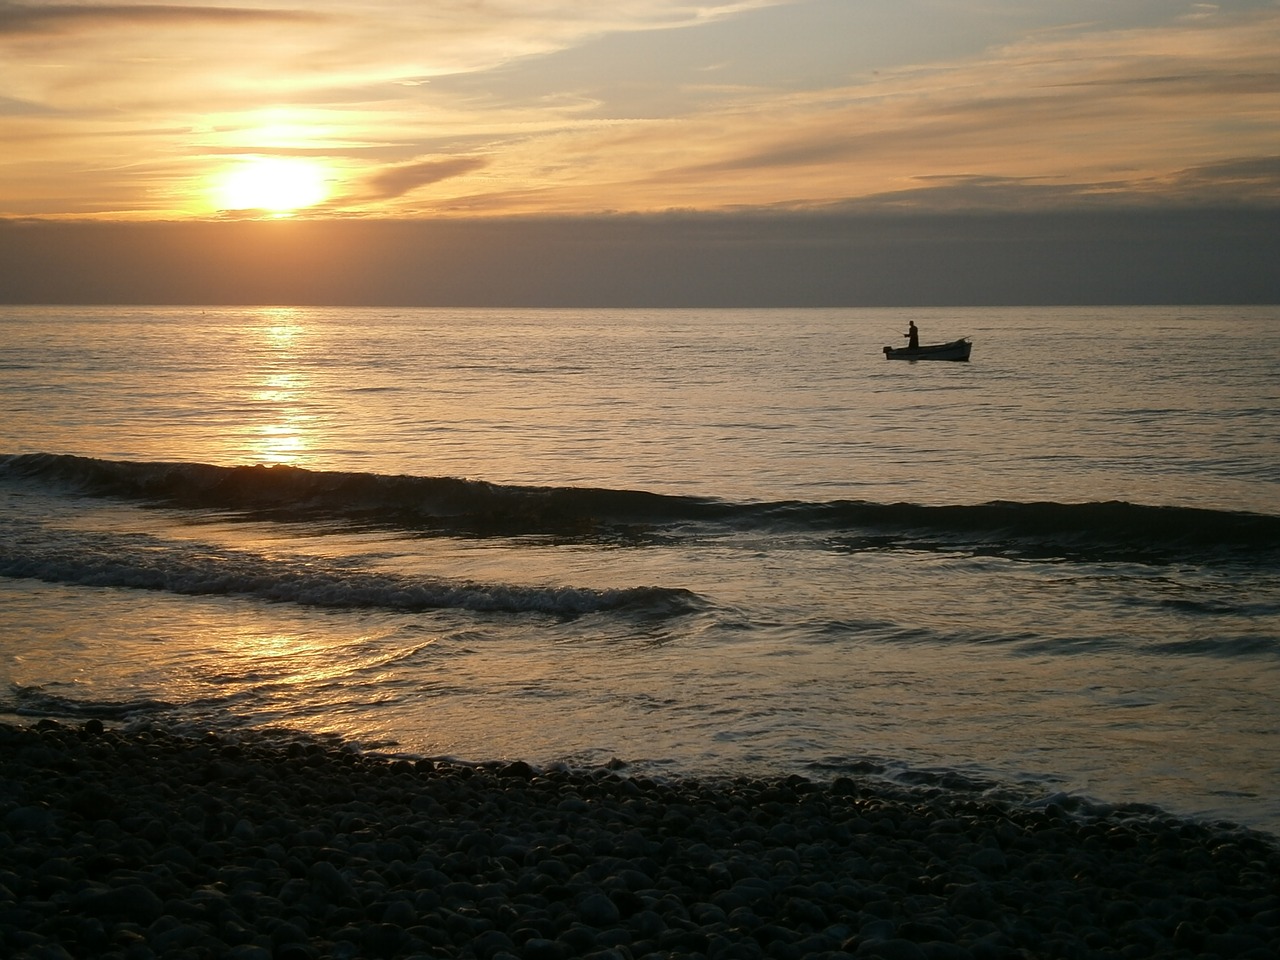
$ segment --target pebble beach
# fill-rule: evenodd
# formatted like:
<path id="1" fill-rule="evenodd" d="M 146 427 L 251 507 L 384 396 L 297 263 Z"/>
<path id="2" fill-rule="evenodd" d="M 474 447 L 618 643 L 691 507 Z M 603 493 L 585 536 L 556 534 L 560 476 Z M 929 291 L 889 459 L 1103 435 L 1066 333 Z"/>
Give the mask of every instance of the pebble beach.
<path id="1" fill-rule="evenodd" d="M 1054 957 L 1272 958 L 1280 954 L 1280 847 L 1273 836 L 1225 824 L 1178 820 L 1147 808 L 1069 809 L 1060 804 L 1012 805 L 937 787 L 914 789 L 845 777 L 827 783 L 801 779 L 660 780 L 631 774 L 621 761 L 589 770 L 386 756 L 335 740 L 269 732 L 240 735 L 142 726 L 126 730 L 45 719 L 34 725 L 0 725 L 0 953 L 11 958 L 188 958 L 453 957 L 485 960 L 694 957 L 731 960 L 854 956 L 911 960 Z"/>

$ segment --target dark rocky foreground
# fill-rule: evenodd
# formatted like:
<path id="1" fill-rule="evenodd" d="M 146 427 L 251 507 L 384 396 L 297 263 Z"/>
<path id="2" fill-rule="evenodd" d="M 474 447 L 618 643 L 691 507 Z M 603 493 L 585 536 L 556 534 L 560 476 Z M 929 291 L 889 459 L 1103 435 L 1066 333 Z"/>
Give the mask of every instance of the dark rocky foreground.
<path id="1" fill-rule="evenodd" d="M 536 771 L 524 764 L 471 765 L 380 758 L 324 741 L 270 737 L 186 736 L 162 729 L 117 733 L 94 721 L 76 728 L 45 721 L 33 728 L 0 725 L 0 955 L 16 958 L 92 957 L 293 958 L 321 957 L 634 958 L 878 957 L 895 959 L 1173 957 L 1273 958 L 1280 955 L 1280 849 L 1268 836 L 1153 816 L 1073 816 L 1058 808 L 1009 807 L 939 791 L 914 793 L 847 779 L 824 785 L 801 779 L 655 782 L 610 771 Z"/>

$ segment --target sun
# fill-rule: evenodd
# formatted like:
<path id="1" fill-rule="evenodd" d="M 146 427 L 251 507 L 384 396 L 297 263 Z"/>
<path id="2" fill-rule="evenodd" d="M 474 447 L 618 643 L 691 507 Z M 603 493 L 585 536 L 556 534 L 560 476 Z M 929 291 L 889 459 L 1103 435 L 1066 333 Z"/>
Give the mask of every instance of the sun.
<path id="1" fill-rule="evenodd" d="M 300 158 L 260 157 L 244 161 L 223 172 L 215 183 L 213 191 L 217 208 L 226 211 L 260 211 L 276 216 L 287 216 L 295 211 L 315 205 L 326 199 L 328 192 L 325 169 L 316 162 Z"/>

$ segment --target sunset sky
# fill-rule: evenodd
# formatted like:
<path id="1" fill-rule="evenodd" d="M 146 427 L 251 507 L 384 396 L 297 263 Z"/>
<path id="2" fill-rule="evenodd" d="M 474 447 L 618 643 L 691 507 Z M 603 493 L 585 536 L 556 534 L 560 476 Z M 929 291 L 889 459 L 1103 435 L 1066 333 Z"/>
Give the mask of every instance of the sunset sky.
<path id="1" fill-rule="evenodd" d="M 1280 5 L 1276 0 L 746 0 L 694 3 L 677 0 L 259 0 L 213 0 L 203 3 L 0 2 L 0 217 L 12 221 L 459 220 L 617 215 L 1023 215 L 1077 211 L 1276 211 L 1280 202 Z"/>

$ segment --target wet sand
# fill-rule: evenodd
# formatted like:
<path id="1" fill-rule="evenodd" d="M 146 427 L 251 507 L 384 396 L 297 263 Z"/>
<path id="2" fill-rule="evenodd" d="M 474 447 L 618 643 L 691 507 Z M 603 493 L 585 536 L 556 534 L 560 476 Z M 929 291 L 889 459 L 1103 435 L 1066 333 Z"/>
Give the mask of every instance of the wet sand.
<path id="1" fill-rule="evenodd" d="M 1135 808 L 1096 812 L 1010 805 L 936 788 L 912 790 L 847 777 L 824 784 L 799 778 L 658 781 L 619 769 L 574 770 L 379 756 L 333 741 L 284 734 L 198 735 L 160 727 L 120 730 L 43 721 L 32 727 L 0 724 L 0 954 L 15 958 L 152 958 L 476 957 L 480 960 L 693 957 L 730 960 L 856 956 L 912 960 L 983 958 L 1230 957 L 1262 960 L 1280 955 L 1280 846 L 1274 837 L 1226 825 L 1194 823 Z"/>

